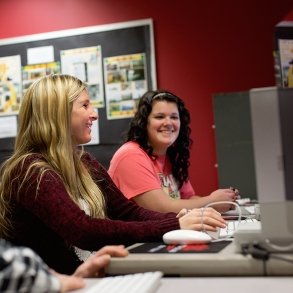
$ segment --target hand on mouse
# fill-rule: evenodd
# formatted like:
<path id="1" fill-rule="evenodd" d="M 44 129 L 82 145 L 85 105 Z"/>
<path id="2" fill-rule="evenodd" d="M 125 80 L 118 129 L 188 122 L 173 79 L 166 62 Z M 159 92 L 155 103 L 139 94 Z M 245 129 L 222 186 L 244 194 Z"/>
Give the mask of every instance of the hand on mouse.
<path id="1" fill-rule="evenodd" d="M 194 209 L 189 211 L 184 215 L 180 215 L 180 213 L 178 214 L 180 227 L 182 229 L 188 229 L 200 231 L 216 231 L 218 226 L 220 228 L 224 228 L 226 227 L 226 223 L 224 219 L 222 218 L 221 214 L 214 209 L 210 207 L 206 208 Z"/>

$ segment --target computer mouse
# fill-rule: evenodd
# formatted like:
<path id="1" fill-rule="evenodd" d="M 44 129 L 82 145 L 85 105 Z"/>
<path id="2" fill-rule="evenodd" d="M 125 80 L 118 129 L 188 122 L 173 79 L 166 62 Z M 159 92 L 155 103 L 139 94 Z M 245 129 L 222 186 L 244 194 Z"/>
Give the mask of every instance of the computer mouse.
<path id="1" fill-rule="evenodd" d="M 209 235 L 203 232 L 192 230 L 188 230 L 180 229 L 182 230 L 177 229 L 179 230 L 173 230 L 168 232 L 163 235 L 163 240 L 165 244 L 191 244 L 208 243 L 212 241 L 212 237 Z"/>

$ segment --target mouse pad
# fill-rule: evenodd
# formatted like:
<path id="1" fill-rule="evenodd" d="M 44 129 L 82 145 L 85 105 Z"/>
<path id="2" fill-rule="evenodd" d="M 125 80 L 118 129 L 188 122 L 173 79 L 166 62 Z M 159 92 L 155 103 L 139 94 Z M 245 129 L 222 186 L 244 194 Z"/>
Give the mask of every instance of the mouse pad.
<path id="1" fill-rule="evenodd" d="M 213 242 L 206 244 L 199 244 L 177 245 L 167 245 L 163 243 L 145 243 L 137 247 L 136 247 L 129 249 L 130 254 L 131 253 L 215 253 L 219 252 L 224 248 L 232 242 L 229 241 L 222 241 L 218 242 Z"/>

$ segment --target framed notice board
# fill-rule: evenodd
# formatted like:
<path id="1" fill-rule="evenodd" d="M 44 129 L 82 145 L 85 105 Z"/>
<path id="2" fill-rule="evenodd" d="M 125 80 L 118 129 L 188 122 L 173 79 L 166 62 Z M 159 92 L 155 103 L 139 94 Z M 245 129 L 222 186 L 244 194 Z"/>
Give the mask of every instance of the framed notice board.
<path id="1" fill-rule="evenodd" d="M 52 57 L 53 61 L 62 65 L 61 61 L 61 52 L 68 51 L 79 48 L 89 48 L 97 46 L 101 49 L 101 56 L 102 62 L 108 58 L 120 56 L 131 56 L 138 55 L 143 56 L 144 66 L 144 89 L 148 90 L 157 88 L 156 77 L 153 22 L 151 19 L 145 19 L 133 21 L 95 26 L 32 35 L 0 40 L 0 66 L 2 60 L 6 57 L 20 55 L 21 68 L 25 68 L 30 63 L 30 59 L 34 54 L 30 57 L 29 52 L 39 48 L 49 48 L 52 53 Z M 103 106 L 98 108 L 99 120 L 98 126 L 99 140 L 97 144 L 89 145 L 85 147 L 88 150 L 107 168 L 114 151 L 119 147 L 122 140 L 123 133 L 127 130 L 131 117 L 124 117 L 116 119 L 109 119 L 109 110 L 107 113 L 107 102 Z M 0 163 L 9 156 L 13 149 L 14 137 L 4 137 L 0 135 Z M 103 63 L 102 83 L 103 89 L 103 100 L 107 98 L 106 84 L 104 72 L 105 67 Z M 0 97 L 2 101 L 6 98 L 1 96 L 2 92 L 0 90 Z M 0 119 L 4 116 L 0 112 Z M 79 64 L 79 68 L 85 69 Z M 62 66 L 60 66 L 63 74 Z M 8 113 L 6 115 L 14 115 Z"/>

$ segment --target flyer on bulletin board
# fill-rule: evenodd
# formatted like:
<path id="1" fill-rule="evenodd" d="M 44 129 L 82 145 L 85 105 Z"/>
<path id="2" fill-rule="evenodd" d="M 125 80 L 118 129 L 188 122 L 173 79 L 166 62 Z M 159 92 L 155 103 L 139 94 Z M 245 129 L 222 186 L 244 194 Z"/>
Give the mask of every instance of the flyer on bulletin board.
<path id="1" fill-rule="evenodd" d="M 133 117 L 136 110 L 138 100 L 147 90 L 146 58 L 144 53 L 139 54 L 134 54 L 117 56 L 104 58 L 104 67 L 107 113 L 107 119 L 117 119 Z"/>
<path id="2" fill-rule="evenodd" d="M 0 115 L 17 114 L 19 109 L 22 95 L 22 90 L 21 67 L 21 60 L 20 55 L 14 55 L 16 56 L 0 57 Z"/>
<path id="3" fill-rule="evenodd" d="M 293 87 L 293 40 L 285 39 L 280 39 L 279 42 L 279 46 L 280 62 L 281 66 L 282 86 L 285 87 Z"/>
<path id="4" fill-rule="evenodd" d="M 102 50 L 101 46 L 95 46 L 91 47 L 85 47 L 65 50 L 61 50 L 60 53 L 62 73 L 72 75 L 77 77 L 88 84 L 88 90 L 91 102 L 94 107 L 99 108 L 105 107 L 104 106 L 103 77 L 102 72 Z"/>

